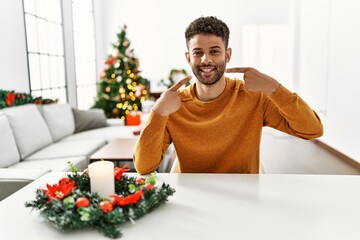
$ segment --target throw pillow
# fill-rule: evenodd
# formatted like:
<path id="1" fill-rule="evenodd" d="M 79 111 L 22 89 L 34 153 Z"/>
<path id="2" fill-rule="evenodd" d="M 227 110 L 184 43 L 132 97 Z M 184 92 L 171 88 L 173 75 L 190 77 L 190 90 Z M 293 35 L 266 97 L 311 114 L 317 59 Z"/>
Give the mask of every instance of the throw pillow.
<path id="1" fill-rule="evenodd" d="M 65 104 L 53 103 L 55 104 L 39 105 L 39 109 L 43 115 L 44 118 L 49 128 L 53 141 L 56 142 L 65 137 L 70 135 L 74 133 L 75 126 L 74 119 L 71 106 L 69 104 Z"/>
<path id="2" fill-rule="evenodd" d="M 52 143 L 53 141 L 48 127 L 43 117 L 38 108 L 36 104 L 28 104 L 24 105 L 6 108 L 2 111 L 6 114 L 15 138 L 16 142 L 21 158 L 24 159 L 31 154 Z"/>
<path id="3" fill-rule="evenodd" d="M 2 168 L 7 167 L 20 161 L 20 157 L 15 140 L 13 133 L 7 118 L 5 114 L 0 111 L 0 130 L 1 134 L 0 141 L 0 171 L 1 169 Z"/>
<path id="4" fill-rule="evenodd" d="M 72 108 L 73 112 L 75 121 L 75 133 L 84 131 L 97 128 L 105 127 L 107 126 L 105 113 L 103 109 L 98 109 L 80 110 Z"/>

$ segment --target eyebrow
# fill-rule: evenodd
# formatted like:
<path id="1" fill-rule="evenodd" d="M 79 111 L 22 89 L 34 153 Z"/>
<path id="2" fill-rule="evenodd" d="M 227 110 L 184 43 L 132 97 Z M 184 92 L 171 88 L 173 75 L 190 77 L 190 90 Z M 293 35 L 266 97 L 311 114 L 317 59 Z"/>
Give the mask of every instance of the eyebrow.
<path id="1" fill-rule="evenodd" d="M 220 49 L 221 51 L 221 47 L 219 46 L 213 46 L 209 48 L 212 49 Z M 203 48 L 195 48 L 190 51 L 196 51 L 203 50 Z"/>

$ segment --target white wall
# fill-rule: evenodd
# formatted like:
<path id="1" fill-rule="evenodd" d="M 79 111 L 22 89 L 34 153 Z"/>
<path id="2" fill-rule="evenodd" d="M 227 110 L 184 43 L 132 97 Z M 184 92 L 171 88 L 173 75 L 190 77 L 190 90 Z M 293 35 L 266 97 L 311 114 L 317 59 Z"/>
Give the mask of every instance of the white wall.
<path id="1" fill-rule="evenodd" d="M 300 49 L 301 59 L 300 64 L 301 94 L 321 115 L 324 125 L 325 134 L 321 139 L 326 143 L 354 159 L 360 162 L 360 150 L 358 138 L 360 134 L 360 108 L 357 106 L 360 101 L 360 77 L 359 73 L 360 55 L 360 15 L 358 14 L 360 10 L 360 3 L 356 0 L 323 0 L 319 1 L 305 0 L 301 0 L 301 42 Z"/>
<path id="2" fill-rule="evenodd" d="M 0 89 L 9 90 L 15 90 L 21 92 L 29 92 L 29 81 L 27 61 L 24 21 L 22 6 L 22 0 L 0 0 L 0 29 L 1 33 L 0 42 Z"/>
<path id="3" fill-rule="evenodd" d="M 294 77 L 294 73 L 293 69 L 294 59 L 293 51 L 294 47 L 292 24 L 288 23 L 286 24 L 254 24 L 243 26 L 242 35 L 241 60 L 241 65 L 254 67 L 278 80 L 291 91 L 296 91 L 295 86 L 296 86 L 295 81 L 299 79 Z"/>
<path id="4" fill-rule="evenodd" d="M 341 151 L 356 159 L 360 162 L 360 149 L 359 145 L 360 127 L 360 109 L 358 105 L 360 102 L 360 76 L 359 72 L 360 66 L 360 2 L 356 0 L 333 0 L 331 3 L 331 11 L 329 40 L 329 62 L 327 102 L 327 116 L 326 126 L 328 130 L 325 136 L 325 140 L 336 147 Z"/>
<path id="5" fill-rule="evenodd" d="M 320 0 L 316 1 L 310 0 L 301 0 L 299 8 L 300 16 L 299 14 L 300 30 L 299 34 L 300 42 L 300 67 L 299 78 L 301 79 L 300 84 L 300 89 L 301 95 L 324 119 L 326 112 L 326 99 L 328 75 L 329 39 L 330 1 L 328 0 Z"/>
<path id="6" fill-rule="evenodd" d="M 233 49 L 233 56 L 229 66 L 239 66 L 241 63 L 241 53 L 242 25 L 247 24 L 283 24 L 289 22 L 289 0 L 258 0 L 254 1 L 242 0 L 225 0 L 220 2 L 216 0 L 185 0 L 179 1 L 157 0 L 139 0 L 130 2 L 123 0 L 95 0 L 100 1 L 103 10 L 102 27 L 103 54 L 98 65 L 103 66 L 104 59 L 111 47 L 111 43 L 116 42 L 116 33 L 124 23 L 128 26 L 128 36 L 135 51 L 140 61 L 140 68 L 143 76 L 155 82 L 167 77 L 171 69 L 176 68 L 184 68 L 190 73 L 190 69 L 187 64 L 184 54 L 186 50 L 184 35 L 185 29 L 191 21 L 200 16 L 214 15 L 223 20 L 228 24 L 231 31 L 230 36 L 230 45 Z"/>

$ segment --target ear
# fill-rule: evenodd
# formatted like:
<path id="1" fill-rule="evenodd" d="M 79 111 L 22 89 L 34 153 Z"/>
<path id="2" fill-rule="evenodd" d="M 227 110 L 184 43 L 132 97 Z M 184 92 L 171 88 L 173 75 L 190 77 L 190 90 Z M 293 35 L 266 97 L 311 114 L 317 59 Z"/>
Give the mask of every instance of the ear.
<path id="1" fill-rule="evenodd" d="M 190 63 L 190 56 L 189 52 L 185 52 L 185 56 L 188 63 L 189 65 Z"/>
<path id="2" fill-rule="evenodd" d="M 225 55 L 226 59 L 226 63 L 229 63 L 231 58 L 232 53 L 232 49 L 231 48 L 227 48 L 226 51 Z"/>

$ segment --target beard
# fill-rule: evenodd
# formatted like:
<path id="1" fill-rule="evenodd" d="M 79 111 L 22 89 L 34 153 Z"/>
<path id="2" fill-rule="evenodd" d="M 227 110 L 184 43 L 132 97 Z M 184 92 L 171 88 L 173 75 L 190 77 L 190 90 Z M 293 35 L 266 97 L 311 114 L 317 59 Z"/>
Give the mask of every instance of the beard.
<path id="1" fill-rule="evenodd" d="M 205 85 L 213 85 L 219 81 L 223 75 L 225 71 L 226 66 L 226 62 L 225 61 L 220 64 L 221 65 L 213 64 L 207 64 L 193 65 L 191 66 L 193 74 L 194 74 L 199 81 L 201 83 Z M 203 71 L 202 68 L 212 68 L 212 71 L 208 73 Z"/>

